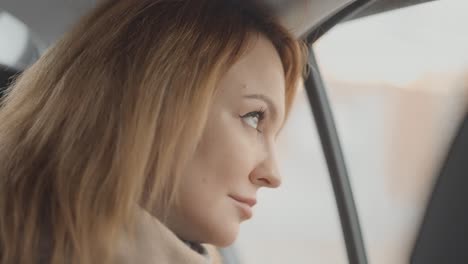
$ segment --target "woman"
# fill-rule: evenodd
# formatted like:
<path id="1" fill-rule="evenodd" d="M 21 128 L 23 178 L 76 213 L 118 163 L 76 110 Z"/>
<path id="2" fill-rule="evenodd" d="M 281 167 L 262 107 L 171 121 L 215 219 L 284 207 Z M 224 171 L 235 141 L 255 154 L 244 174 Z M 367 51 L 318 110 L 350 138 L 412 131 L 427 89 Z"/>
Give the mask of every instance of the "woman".
<path id="1" fill-rule="evenodd" d="M 2 263 L 210 263 L 203 243 L 224 247 L 234 242 L 241 222 L 251 217 L 257 190 L 262 187 L 278 187 L 281 181 L 276 168 L 275 139 L 287 115 L 304 62 L 304 48 L 258 5 L 248 1 L 190 0 L 141 0 L 137 1 L 105 1 L 48 51 L 15 82 L 4 101 L 0 114 L 0 251 Z"/>

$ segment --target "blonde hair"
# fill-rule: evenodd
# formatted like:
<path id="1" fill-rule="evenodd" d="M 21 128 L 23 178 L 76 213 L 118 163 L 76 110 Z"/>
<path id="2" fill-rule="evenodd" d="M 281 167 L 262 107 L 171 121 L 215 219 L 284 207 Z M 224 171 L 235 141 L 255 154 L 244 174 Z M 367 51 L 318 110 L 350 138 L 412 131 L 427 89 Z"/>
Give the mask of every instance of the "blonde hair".
<path id="1" fill-rule="evenodd" d="M 215 94 L 218 80 L 242 54 L 251 33 L 263 34 L 274 44 L 283 64 L 286 82 L 286 108 L 289 109 L 296 87 L 304 66 L 305 48 L 274 20 L 264 8 L 249 1 L 227 0 L 156 0 L 116 1 L 111 0 L 103 2 L 42 56 L 39 60 L 22 74 L 11 87 L 0 111 L 0 263 L 105 263 L 111 256 L 119 230 L 132 220 L 136 203 L 146 208 L 168 208 L 174 202 L 181 169 L 194 152 L 203 130 L 209 108 Z M 156 214 L 165 215 L 163 209 Z"/>

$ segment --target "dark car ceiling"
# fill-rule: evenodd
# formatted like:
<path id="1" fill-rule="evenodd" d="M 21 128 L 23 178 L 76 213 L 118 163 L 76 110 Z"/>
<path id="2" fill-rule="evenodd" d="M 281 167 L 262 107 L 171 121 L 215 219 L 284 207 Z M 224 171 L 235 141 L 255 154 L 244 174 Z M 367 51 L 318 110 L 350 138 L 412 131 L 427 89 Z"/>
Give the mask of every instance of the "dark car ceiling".
<path id="1" fill-rule="evenodd" d="M 98 0 L 1 0 L 0 5 L 0 9 L 5 10 L 23 21 L 31 30 L 46 46 L 52 43 L 78 19 L 81 15 L 95 6 Z M 272 7 L 279 16 L 286 27 L 294 32 L 298 36 L 305 31 L 331 14 L 355 0 L 262 0 Z"/>
<path id="2" fill-rule="evenodd" d="M 30 27 L 31 30 L 46 46 L 51 44 L 79 18 L 84 13 L 96 5 L 96 0 L 2 0 L 0 4 L 0 9 L 3 9 L 17 17 Z M 279 15 L 283 24 L 298 36 L 302 36 L 313 28 L 332 17 L 341 10 L 354 3 L 359 2 L 368 2 L 370 1 L 348 0 L 263 0 Z M 377 0 L 370 3 L 367 7 L 357 14 L 354 18 L 365 16 L 397 8 L 429 1 L 432 0 Z"/>

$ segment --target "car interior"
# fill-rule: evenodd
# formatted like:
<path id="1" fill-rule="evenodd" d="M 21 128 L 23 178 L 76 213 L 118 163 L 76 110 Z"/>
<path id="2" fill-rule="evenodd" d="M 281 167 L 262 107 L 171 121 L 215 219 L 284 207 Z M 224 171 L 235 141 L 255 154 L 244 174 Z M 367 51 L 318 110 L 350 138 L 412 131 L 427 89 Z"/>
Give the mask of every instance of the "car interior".
<path id="1" fill-rule="evenodd" d="M 303 87 L 319 141 L 328 173 L 338 218 L 347 263 L 360 264 L 376 262 L 369 258 L 369 246 L 372 241 L 367 241 L 362 233 L 367 222 L 362 222 L 362 215 L 357 208 L 354 186 L 350 179 L 347 162 L 349 158 L 343 150 L 342 140 L 333 110 L 333 104 L 329 99 L 330 91 L 327 86 L 327 80 L 322 73 L 318 54 L 313 50 L 314 44 L 330 31 L 341 25 L 350 24 L 384 14 L 440 1 L 414 0 L 281 0 L 264 0 L 277 14 L 284 25 L 307 43 L 311 50 L 308 62 L 308 74 Z M 412 247 L 405 247 L 405 259 L 411 264 L 452 263 L 468 263 L 468 212 L 467 208 L 468 196 L 465 191 L 468 187 L 467 175 L 468 171 L 468 114 L 464 114 L 462 118 L 453 121 L 455 136 L 450 135 L 444 149 L 439 150 L 442 160 L 434 176 L 434 184 L 428 184 L 426 201 L 420 210 L 424 212 L 418 222 Z M 84 13 L 96 4 L 96 0 L 63 1 L 57 0 L 3 0 L 0 4 L 0 16 L 4 12 L 12 15 L 28 27 L 28 39 L 22 48 L 21 55 L 16 61 L 7 65 L 0 60 L 0 98 L 4 95 L 5 91 L 18 75 L 30 65 L 51 45 Z M 240 259 L 242 247 L 220 249 L 226 264 L 254 263 Z M 341 263 L 328 260 L 324 257 L 321 263 Z"/>

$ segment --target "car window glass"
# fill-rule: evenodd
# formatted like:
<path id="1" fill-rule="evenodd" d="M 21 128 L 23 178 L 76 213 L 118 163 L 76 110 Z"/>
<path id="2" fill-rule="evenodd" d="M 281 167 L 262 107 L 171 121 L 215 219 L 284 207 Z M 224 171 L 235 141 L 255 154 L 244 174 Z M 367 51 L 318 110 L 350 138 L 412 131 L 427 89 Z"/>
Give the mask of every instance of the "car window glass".
<path id="1" fill-rule="evenodd" d="M 7 12 L 0 9 L 0 64 L 3 65 L 18 69 L 23 69 L 35 61 L 39 56 L 38 50 L 32 39 L 31 34 L 26 25 Z"/>
<path id="2" fill-rule="evenodd" d="M 408 263 L 411 251 L 434 179 L 437 175 L 453 134 L 466 109 L 468 94 L 468 50 L 467 17 L 468 2 L 463 0 L 430 2 L 348 22 L 336 27 L 322 37 L 314 46 L 318 63 L 328 91 L 347 165 L 363 232 L 369 263 Z"/>

